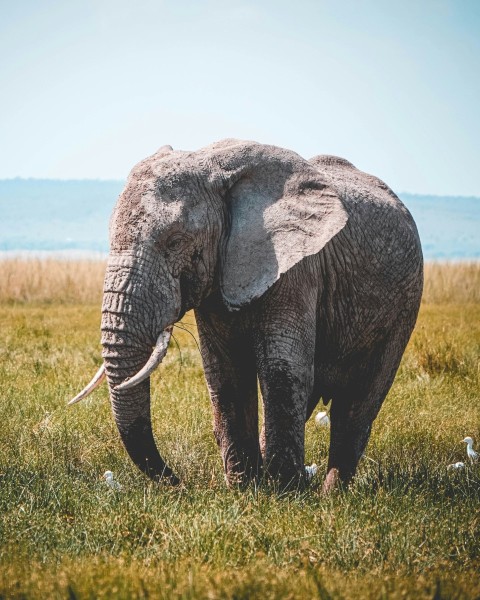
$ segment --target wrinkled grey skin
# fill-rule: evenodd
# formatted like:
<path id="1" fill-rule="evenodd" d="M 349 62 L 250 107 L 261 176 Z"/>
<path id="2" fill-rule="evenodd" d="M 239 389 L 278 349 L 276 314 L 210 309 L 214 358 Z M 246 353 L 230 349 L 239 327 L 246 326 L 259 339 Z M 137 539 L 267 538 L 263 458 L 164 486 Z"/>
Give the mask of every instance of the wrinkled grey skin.
<path id="1" fill-rule="evenodd" d="M 324 490 L 352 477 L 369 438 L 372 424 L 392 383 L 417 317 L 423 282 L 423 262 L 417 230 L 409 212 L 385 184 L 337 157 L 319 156 L 307 161 L 289 150 L 248 142 L 227 139 L 196 152 L 177 152 L 166 146 L 134 167 L 113 213 L 110 230 L 111 248 L 105 280 L 102 323 L 102 347 L 114 416 L 124 445 L 137 466 L 153 479 L 178 480 L 159 455 L 151 429 L 149 379 L 125 392 L 115 387 L 143 367 L 159 334 L 194 307 L 198 325 L 204 369 L 213 408 L 214 432 L 222 457 L 228 483 L 245 483 L 265 471 L 285 485 L 302 483 L 304 476 L 304 425 L 320 399 L 332 400 L 330 450 Z M 257 376 L 261 386 L 265 420 L 259 440 Z"/>

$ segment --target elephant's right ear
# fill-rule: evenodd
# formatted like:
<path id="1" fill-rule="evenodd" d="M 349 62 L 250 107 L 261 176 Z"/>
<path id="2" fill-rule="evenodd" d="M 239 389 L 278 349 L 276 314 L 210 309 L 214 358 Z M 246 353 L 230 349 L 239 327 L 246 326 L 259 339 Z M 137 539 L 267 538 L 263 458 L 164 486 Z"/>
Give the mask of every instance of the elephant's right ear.
<path id="1" fill-rule="evenodd" d="M 347 224 L 348 216 L 341 200 L 335 191 L 327 185 L 321 174 L 313 167 L 295 155 L 299 160 L 284 164 L 279 160 L 264 162 L 244 171 L 230 190 L 229 202 L 231 225 L 223 256 L 220 285 L 224 300 L 231 309 L 238 308 L 259 297 L 278 280 L 280 276 L 304 258 L 320 251 Z"/>

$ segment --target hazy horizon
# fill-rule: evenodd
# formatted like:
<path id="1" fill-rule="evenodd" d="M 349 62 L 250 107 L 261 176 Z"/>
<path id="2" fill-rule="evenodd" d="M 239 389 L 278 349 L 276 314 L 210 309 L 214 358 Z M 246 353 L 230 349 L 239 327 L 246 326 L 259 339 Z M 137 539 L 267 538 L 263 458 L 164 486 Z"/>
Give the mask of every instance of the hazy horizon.
<path id="1" fill-rule="evenodd" d="M 52 182 L 66 183 L 70 182 L 101 183 L 112 183 L 124 185 L 128 178 L 103 178 L 99 177 L 91 178 L 87 177 L 81 178 L 54 178 L 40 177 L 16 176 L 14 177 L 0 178 L 0 183 L 3 183 L 13 181 Z M 417 193 L 414 191 L 401 190 L 394 193 L 400 197 L 402 195 L 426 198 L 450 198 L 448 199 L 463 198 L 480 200 L 480 195 L 464 194 L 439 194 Z"/>
<path id="2" fill-rule="evenodd" d="M 124 180 L 69 180 L 25 178 L 0 179 L 0 252 L 2 257 L 33 252 L 37 257 L 59 252 L 70 257 L 81 256 L 103 257 L 108 251 L 108 225 L 113 206 L 124 185 Z M 412 214 L 419 230 L 424 255 L 427 260 L 480 260 L 480 254 L 480 198 L 476 197 L 423 195 L 400 192 L 398 194 Z"/>

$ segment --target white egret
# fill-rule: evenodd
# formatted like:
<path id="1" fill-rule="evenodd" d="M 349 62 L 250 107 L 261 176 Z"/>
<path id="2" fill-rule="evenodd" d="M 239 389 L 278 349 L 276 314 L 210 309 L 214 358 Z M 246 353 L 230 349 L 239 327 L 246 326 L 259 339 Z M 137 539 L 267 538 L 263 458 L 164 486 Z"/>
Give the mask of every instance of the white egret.
<path id="1" fill-rule="evenodd" d="M 318 469 L 317 465 L 315 463 L 311 465 L 305 465 L 305 473 L 307 481 L 311 481 L 316 474 Z"/>
<path id="2" fill-rule="evenodd" d="M 115 490 L 120 490 L 123 488 L 122 487 L 119 482 L 114 479 L 114 475 L 111 471 L 107 470 L 103 475 L 103 477 L 109 487 Z"/>
<path id="3" fill-rule="evenodd" d="M 319 411 L 315 417 L 315 422 L 318 427 L 328 427 L 330 424 L 330 420 L 327 412 L 325 411 L 321 411 L 320 413 Z"/>
<path id="4" fill-rule="evenodd" d="M 473 448 L 473 440 L 470 436 L 466 437 L 461 441 L 467 444 L 467 455 L 472 463 L 477 461 L 479 456 L 478 452 L 476 452 Z"/>
<path id="5" fill-rule="evenodd" d="M 462 462 L 455 462 L 457 463 L 449 464 L 447 467 L 448 470 L 459 470 L 464 468 L 465 466 L 466 465 Z"/>

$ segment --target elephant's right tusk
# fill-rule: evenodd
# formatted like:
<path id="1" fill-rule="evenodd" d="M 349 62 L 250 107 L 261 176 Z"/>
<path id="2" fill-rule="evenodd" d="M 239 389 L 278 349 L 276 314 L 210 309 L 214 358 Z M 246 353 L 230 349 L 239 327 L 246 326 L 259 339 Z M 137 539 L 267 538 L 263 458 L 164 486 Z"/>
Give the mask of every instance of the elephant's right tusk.
<path id="1" fill-rule="evenodd" d="M 149 359 L 143 368 L 135 375 L 131 378 L 126 380 L 117 386 L 116 386 L 115 390 L 123 391 L 132 388 L 149 377 L 161 362 L 166 354 L 173 328 L 174 327 L 167 327 L 159 336 L 155 346 Z"/>
<path id="2" fill-rule="evenodd" d="M 72 405 L 78 402 L 87 396 L 96 388 L 103 382 L 106 376 L 104 363 L 101 366 L 88 385 L 78 394 L 74 398 L 68 402 L 68 405 Z"/>

